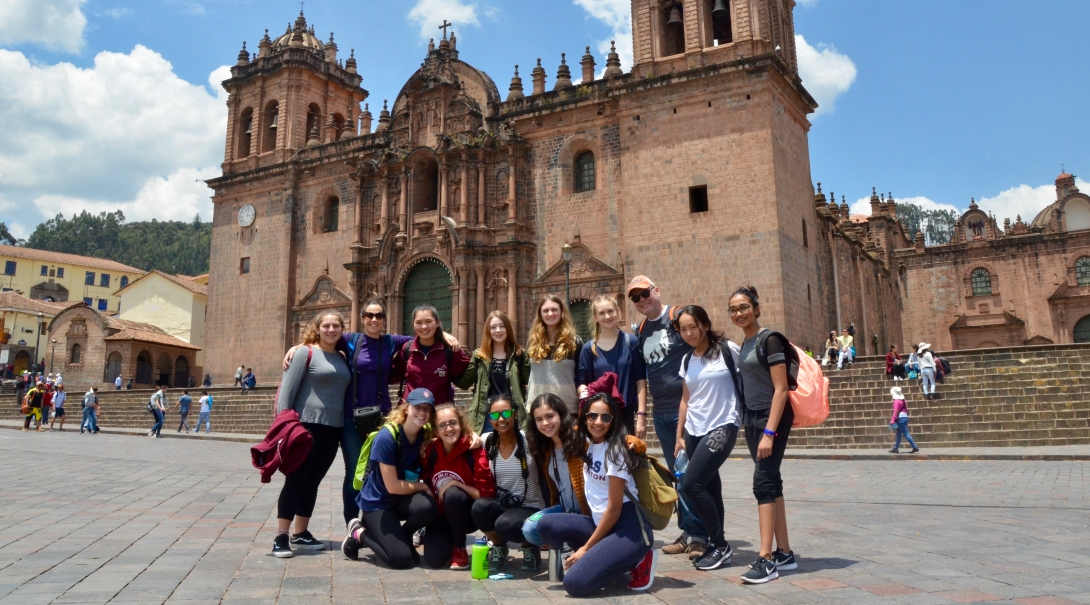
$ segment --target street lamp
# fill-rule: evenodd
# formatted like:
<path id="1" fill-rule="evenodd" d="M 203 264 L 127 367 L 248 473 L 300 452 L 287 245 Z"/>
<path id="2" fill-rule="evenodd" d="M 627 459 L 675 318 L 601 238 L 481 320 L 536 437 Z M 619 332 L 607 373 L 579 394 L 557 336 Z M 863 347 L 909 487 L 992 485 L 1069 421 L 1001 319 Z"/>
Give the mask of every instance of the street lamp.
<path id="1" fill-rule="evenodd" d="M 51 340 L 51 347 L 50 370 L 50 374 L 54 373 L 53 372 L 55 356 L 55 348 L 57 341 L 55 338 Z"/>
<path id="2" fill-rule="evenodd" d="M 562 259 L 565 263 L 566 267 L 566 275 L 565 279 L 566 293 L 566 300 L 569 310 L 571 306 L 570 289 L 570 264 L 572 257 L 573 247 L 567 243 L 562 248 Z"/>
<path id="3" fill-rule="evenodd" d="M 42 312 L 38 312 L 36 316 L 38 329 L 37 330 L 36 342 L 35 349 L 35 361 L 34 365 L 37 366 L 38 364 L 37 362 L 39 353 L 40 337 L 42 331 L 42 327 L 44 320 L 44 316 Z M 39 373 L 40 371 L 45 368 L 40 368 Z"/>

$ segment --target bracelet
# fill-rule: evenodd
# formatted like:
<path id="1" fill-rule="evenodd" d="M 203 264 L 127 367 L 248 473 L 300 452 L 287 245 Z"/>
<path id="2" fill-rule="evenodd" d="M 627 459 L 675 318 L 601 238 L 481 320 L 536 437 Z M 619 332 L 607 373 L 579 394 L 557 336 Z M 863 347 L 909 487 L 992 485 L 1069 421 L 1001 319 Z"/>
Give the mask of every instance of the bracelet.
<path id="1" fill-rule="evenodd" d="M 774 437 L 778 436 L 778 433 L 770 429 L 767 428 L 762 431 L 765 436 L 769 436 Z"/>
<path id="2" fill-rule="evenodd" d="M 636 412 L 636 415 L 639 416 L 647 416 L 647 413 L 645 412 Z"/>

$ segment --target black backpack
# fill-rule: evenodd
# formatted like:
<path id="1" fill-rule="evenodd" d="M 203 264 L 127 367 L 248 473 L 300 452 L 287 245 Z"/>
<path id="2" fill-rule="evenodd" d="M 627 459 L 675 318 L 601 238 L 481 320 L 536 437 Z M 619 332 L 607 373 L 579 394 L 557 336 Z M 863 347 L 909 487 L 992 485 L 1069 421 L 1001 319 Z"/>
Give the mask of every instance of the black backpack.
<path id="1" fill-rule="evenodd" d="M 407 366 L 409 358 L 411 346 L 416 339 L 405 342 L 400 352 L 402 360 L 405 365 L 405 371 L 401 380 L 398 392 L 398 401 L 402 399 L 404 393 L 407 376 Z M 443 339 L 442 344 L 446 357 L 446 364 L 449 371 L 452 367 L 454 353 L 448 344 Z"/>
<path id="2" fill-rule="evenodd" d="M 729 348 L 727 341 L 722 341 L 717 345 L 719 350 L 724 359 L 730 373 L 739 401 L 744 401 L 744 394 L 742 381 L 733 359 L 733 355 Z M 683 357 L 682 364 L 682 369 L 687 373 L 690 360 L 694 352 L 690 351 Z"/>

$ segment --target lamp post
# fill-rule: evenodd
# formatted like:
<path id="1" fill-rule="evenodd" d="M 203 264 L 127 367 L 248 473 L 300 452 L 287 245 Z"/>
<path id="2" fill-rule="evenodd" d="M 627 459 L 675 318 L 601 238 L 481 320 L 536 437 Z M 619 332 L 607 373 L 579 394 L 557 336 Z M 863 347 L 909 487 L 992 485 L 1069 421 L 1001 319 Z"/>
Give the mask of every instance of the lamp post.
<path id="1" fill-rule="evenodd" d="M 55 356 L 55 347 L 58 341 L 54 338 L 55 339 L 51 339 L 51 345 L 50 368 L 50 374 L 54 373 L 53 372 Z"/>
<path id="2" fill-rule="evenodd" d="M 565 285 L 566 289 L 566 302 L 569 310 L 571 306 L 570 287 L 570 264 L 572 257 L 572 253 L 573 249 L 571 245 L 566 243 L 562 248 L 562 259 L 565 263 L 566 269 Z"/>
<path id="3" fill-rule="evenodd" d="M 44 316 L 42 312 L 38 312 L 36 316 L 38 329 L 37 330 L 35 350 L 35 355 L 34 366 L 38 366 L 38 358 L 40 350 L 39 348 L 40 342 L 40 337 L 44 320 Z M 39 372 L 45 368 L 39 368 L 38 370 Z"/>

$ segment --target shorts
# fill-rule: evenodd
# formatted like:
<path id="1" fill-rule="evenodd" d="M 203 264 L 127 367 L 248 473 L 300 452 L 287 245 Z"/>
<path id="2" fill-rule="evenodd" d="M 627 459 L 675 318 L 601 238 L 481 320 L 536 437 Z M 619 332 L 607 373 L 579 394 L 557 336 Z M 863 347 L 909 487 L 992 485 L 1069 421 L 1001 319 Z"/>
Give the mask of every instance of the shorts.
<path id="1" fill-rule="evenodd" d="M 65 409 L 62 407 L 55 409 L 55 417 L 64 417 L 65 415 Z"/>

